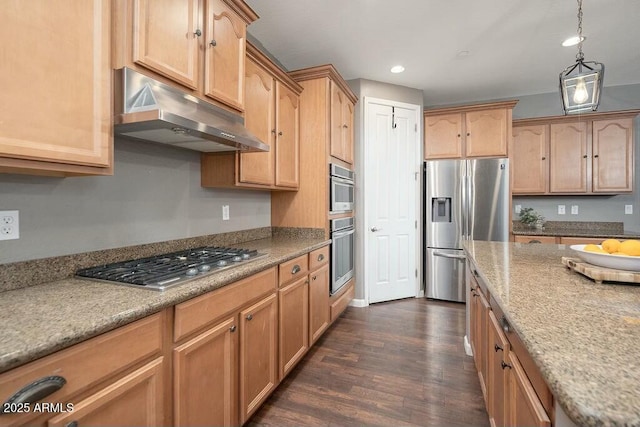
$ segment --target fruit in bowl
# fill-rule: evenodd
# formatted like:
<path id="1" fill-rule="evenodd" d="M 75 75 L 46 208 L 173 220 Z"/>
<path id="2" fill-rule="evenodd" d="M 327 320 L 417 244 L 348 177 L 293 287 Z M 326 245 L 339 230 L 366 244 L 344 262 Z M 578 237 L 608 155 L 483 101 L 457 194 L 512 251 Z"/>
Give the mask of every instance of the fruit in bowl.
<path id="1" fill-rule="evenodd" d="M 572 245 L 571 249 L 575 251 L 581 259 L 591 264 L 603 267 L 632 271 L 640 271 L 640 240 L 631 239 L 622 241 L 615 239 L 605 239 L 600 246 L 594 244 L 580 245 Z"/>

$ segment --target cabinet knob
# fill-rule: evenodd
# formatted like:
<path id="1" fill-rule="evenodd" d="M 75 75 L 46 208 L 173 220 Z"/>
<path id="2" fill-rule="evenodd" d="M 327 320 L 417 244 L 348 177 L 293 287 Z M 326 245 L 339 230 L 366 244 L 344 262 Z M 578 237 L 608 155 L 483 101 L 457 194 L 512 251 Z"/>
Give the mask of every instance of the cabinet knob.
<path id="1" fill-rule="evenodd" d="M 505 317 L 506 316 L 502 316 L 500 322 L 502 326 L 502 328 L 505 333 L 509 333 L 510 331 L 510 326 Z"/>
<path id="2" fill-rule="evenodd" d="M 461 134 L 457 134 L 457 137 L 461 137 Z"/>
<path id="3" fill-rule="evenodd" d="M 494 347 L 495 352 L 502 351 L 503 351 L 503 348 L 497 344 L 495 344 Z"/>
<path id="4" fill-rule="evenodd" d="M 300 272 L 301 271 L 301 267 L 300 266 L 296 264 L 297 265 L 294 265 L 291 271 L 291 274 L 296 274 Z"/>
<path id="5" fill-rule="evenodd" d="M 68 423 L 64 426 L 67 427 L 78 427 L 78 423 L 77 421 L 73 421 Z"/>
<path id="6" fill-rule="evenodd" d="M 202 33 L 200 29 L 196 29 L 194 33 L 195 36 L 199 37 L 203 34 Z"/>
<path id="7" fill-rule="evenodd" d="M 249 322 L 250 321 L 253 319 L 253 315 L 251 314 L 250 314 L 246 316 L 246 318 Z"/>
<path id="8" fill-rule="evenodd" d="M 210 46 L 215 47 L 217 44 L 217 42 L 213 39 L 212 39 L 209 44 Z"/>
<path id="9" fill-rule="evenodd" d="M 312 275 L 312 280 L 315 280 L 313 281 L 317 280 L 317 276 L 315 274 L 313 277 Z"/>
<path id="10" fill-rule="evenodd" d="M 546 160 L 546 157 L 542 157 L 542 160 Z"/>
<path id="11" fill-rule="evenodd" d="M 583 155 L 583 158 L 586 159 L 587 157 L 587 155 Z"/>
<path id="12" fill-rule="evenodd" d="M 467 132 L 466 136 L 470 136 L 470 132 Z"/>
<path id="13" fill-rule="evenodd" d="M 274 129 L 272 129 L 271 133 L 275 135 L 276 134 L 276 130 Z"/>
<path id="14" fill-rule="evenodd" d="M 502 369 L 508 368 L 511 369 L 512 367 L 511 365 L 503 361 L 501 361 L 501 365 Z"/>
<path id="15" fill-rule="evenodd" d="M 232 332 L 232 333 L 236 331 L 237 328 L 236 325 L 232 325 L 230 328 L 230 332 Z"/>
<path id="16" fill-rule="evenodd" d="M 319 262 L 324 260 L 324 256 L 323 254 L 319 254 L 317 258 L 317 262 L 318 260 Z"/>
<path id="17" fill-rule="evenodd" d="M 600 156 L 597 154 L 593 156 L 595 157 L 593 158 L 597 158 Z"/>
<path id="18" fill-rule="evenodd" d="M 280 130 L 278 133 L 278 136 L 282 136 L 283 134 L 282 130 L 281 132 Z"/>
<path id="19" fill-rule="evenodd" d="M 344 123 L 343 128 L 348 128 L 348 126 L 349 125 L 345 124 Z"/>

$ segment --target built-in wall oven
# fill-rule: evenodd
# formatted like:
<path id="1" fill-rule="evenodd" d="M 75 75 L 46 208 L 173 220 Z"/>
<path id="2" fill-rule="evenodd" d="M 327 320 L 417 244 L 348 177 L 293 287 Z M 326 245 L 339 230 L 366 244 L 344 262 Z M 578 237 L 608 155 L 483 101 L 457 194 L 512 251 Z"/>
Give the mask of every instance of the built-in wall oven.
<path id="1" fill-rule="evenodd" d="M 352 278 L 354 274 L 354 217 L 335 219 L 331 220 L 331 285 L 330 294 L 334 294 Z"/>
<path id="2" fill-rule="evenodd" d="M 330 164 L 330 213 L 341 213 L 354 211 L 354 172 L 336 164 Z"/>

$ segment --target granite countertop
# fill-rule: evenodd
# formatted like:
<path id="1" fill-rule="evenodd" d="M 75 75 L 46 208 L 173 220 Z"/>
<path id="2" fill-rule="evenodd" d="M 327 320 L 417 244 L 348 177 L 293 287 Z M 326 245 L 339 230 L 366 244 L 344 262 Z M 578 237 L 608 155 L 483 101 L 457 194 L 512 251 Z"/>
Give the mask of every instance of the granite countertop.
<path id="1" fill-rule="evenodd" d="M 470 241 L 465 244 L 465 251 L 478 267 L 478 272 L 514 329 L 520 337 L 534 360 L 555 398 L 569 417 L 579 426 L 640 426 L 640 286 L 607 283 L 599 285 L 593 281 L 564 267 L 560 257 L 576 255 L 562 245 Z"/>
<path id="2" fill-rule="evenodd" d="M 617 222 L 609 222 L 557 221 L 547 221 L 542 229 L 528 227 L 518 221 L 513 221 L 512 226 L 512 234 L 517 235 L 548 236 L 603 238 L 629 239 L 636 238 L 640 238 L 640 233 L 625 231 L 623 223 Z"/>
<path id="3" fill-rule="evenodd" d="M 216 289 L 326 245 L 331 241 L 321 238 L 283 235 L 230 245 L 250 249 L 256 249 L 267 256 L 227 270 L 185 283 L 161 292 L 75 278 L 68 278 L 48 283 L 11 290 L 0 293 L 0 322 L 3 326 L 0 330 L 0 373 L 154 313 L 168 307 Z"/>

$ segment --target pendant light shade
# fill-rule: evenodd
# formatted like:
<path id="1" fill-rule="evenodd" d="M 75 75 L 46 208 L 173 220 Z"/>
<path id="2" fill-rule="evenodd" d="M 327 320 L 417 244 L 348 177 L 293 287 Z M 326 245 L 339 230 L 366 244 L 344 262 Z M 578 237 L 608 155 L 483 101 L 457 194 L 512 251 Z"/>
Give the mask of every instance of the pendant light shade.
<path id="1" fill-rule="evenodd" d="M 599 104 L 604 72 L 604 65 L 600 63 L 592 61 L 584 61 L 584 55 L 582 51 L 582 46 L 584 39 L 582 35 L 582 0 L 578 0 L 578 53 L 576 56 L 576 62 L 561 72 L 559 78 L 563 107 L 565 114 L 578 113 L 588 111 L 596 111 Z"/>

